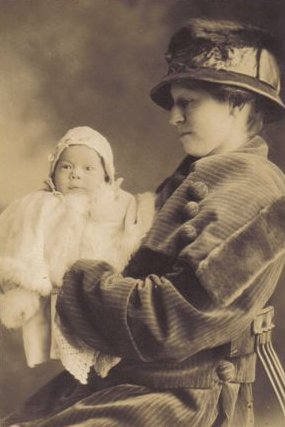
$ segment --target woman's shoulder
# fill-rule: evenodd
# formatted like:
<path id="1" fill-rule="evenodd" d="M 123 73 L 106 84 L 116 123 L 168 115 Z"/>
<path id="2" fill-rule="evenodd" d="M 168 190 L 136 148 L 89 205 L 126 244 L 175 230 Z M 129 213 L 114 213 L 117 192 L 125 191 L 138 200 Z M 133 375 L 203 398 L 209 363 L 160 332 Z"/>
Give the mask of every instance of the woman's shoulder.
<path id="1" fill-rule="evenodd" d="M 222 154 L 210 156 L 208 158 L 204 158 L 198 161 L 195 166 L 195 172 L 216 184 L 222 184 L 227 185 L 230 183 L 235 184 L 255 186 L 259 187 L 259 191 L 273 189 L 278 190 L 281 194 L 285 194 L 285 176 L 281 169 L 265 156 L 251 152 L 235 151 Z"/>

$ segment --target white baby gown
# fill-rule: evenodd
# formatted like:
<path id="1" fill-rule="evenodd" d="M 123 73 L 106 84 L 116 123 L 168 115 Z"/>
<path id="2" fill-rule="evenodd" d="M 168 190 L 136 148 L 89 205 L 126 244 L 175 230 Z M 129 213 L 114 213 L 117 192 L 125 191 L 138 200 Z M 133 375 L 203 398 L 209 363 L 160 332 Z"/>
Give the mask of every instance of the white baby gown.
<path id="1" fill-rule="evenodd" d="M 51 358 L 60 359 L 64 367 L 82 383 L 86 383 L 92 365 L 100 376 L 105 377 L 111 368 L 121 360 L 117 357 L 109 356 L 96 351 L 74 337 L 67 336 L 60 325 L 55 313 L 56 295 L 61 286 L 64 274 L 76 260 L 85 258 L 107 261 L 120 272 L 127 264 L 131 255 L 138 247 L 142 239 L 150 227 L 154 216 L 154 194 L 145 193 L 135 197 L 129 193 L 115 186 L 104 184 L 94 200 L 90 201 L 85 194 L 72 194 L 64 195 L 55 191 L 36 191 L 12 203 L 0 216 L 0 291 L 0 320 L 8 328 L 22 327 L 24 348 L 28 366 L 33 367 Z"/>

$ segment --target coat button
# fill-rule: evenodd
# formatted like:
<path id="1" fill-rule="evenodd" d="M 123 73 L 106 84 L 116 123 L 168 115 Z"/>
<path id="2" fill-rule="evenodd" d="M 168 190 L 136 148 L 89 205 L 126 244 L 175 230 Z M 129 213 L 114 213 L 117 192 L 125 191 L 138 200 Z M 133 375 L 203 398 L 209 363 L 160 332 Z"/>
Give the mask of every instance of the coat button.
<path id="1" fill-rule="evenodd" d="M 190 241 L 194 241 L 196 239 L 197 235 L 197 231 L 194 226 L 189 223 L 185 223 L 181 228 L 180 232 L 183 239 L 184 240 Z"/>
<path id="2" fill-rule="evenodd" d="M 236 370 L 234 365 L 230 362 L 228 361 L 221 361 L 217 368 L 217 374 L 220 380 L 223 381 L 227 382 L 232 381 L 235 377 Z"/>
<path id="3" fill-rule="evenodd" d="M 193 218 L 198 214 L 199 210 L 199 206 L 197 202 L 191 201 L 187 203 L 184 209 L 184 211 L 187 217 L 192 218 Z"/>
<path id="4" fill-rule="evenodd" d="M 198 181 L 196 182 L 192 182 L 188 188 L 187 190 L 190 198 L 194 198 L 196 200 L 200 200 L 206 197 L 209 191 L 207 186 L 204 182 Z"/>

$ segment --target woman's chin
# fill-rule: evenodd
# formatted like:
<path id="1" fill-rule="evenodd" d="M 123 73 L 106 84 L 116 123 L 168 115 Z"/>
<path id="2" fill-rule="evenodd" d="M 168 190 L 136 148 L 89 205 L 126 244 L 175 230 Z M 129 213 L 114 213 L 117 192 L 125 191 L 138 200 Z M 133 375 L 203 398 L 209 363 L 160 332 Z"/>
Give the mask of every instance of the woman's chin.
<path id="1" fill-rule="evenodd" d="M 185 153 L 194 157 L 199 158 L 207 156 L 210 152 L 210 149 L 208 145 L 207 146 L 200 141 L 191 140 L 184 138 L 186 139 L 181 139 L 181 140 Z"/>
<path id="2" fill-rule="evenodd" d="M 198 148 L 195 143 L 188 141 L 181 141 L 183 146 L 183 148 L 186 154 L 190 155 L 194 157 L 201 157 L 201 149 Z"/>

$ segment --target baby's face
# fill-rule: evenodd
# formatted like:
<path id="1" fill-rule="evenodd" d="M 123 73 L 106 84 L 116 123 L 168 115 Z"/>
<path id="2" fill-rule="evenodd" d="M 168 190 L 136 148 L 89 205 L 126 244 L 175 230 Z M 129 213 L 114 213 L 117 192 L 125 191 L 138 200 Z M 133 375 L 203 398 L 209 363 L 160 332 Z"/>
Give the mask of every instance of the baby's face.
<path id="1" fill-rule="evenodd" d="M 90 195 L 91 197 L 96 194 L 98 187 L 105 182 L 105 176 L 103 167 L 100 159 L 96 151 L 86 146 L 79 145 L 75 145 L 66 148 L 61 154 L 56 166 L 53 178 L 54 184 L 56 189 L 64 194 L 71 193 L 82 193 Z"/>

